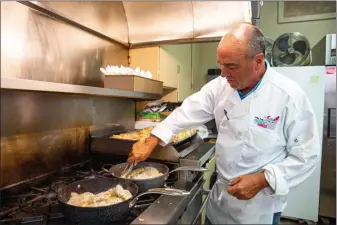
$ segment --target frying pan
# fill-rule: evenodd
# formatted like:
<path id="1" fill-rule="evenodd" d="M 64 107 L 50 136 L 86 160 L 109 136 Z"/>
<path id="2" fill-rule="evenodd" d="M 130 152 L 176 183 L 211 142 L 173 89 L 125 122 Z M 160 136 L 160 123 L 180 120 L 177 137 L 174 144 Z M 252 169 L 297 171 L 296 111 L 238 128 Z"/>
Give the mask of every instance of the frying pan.
<path id="1" fill-rule="evenodd" d="M 139 163 L 132 169 L 135 169 L 147 166 L 156 168 L 159 172 L 163 174 L 163 175 L 156 177 L 148 179 L 136 179 L 122 178 L 120 177 L 124 169 L 127 165 L 129 163 L 125 163 L 114 165 L 106 164 L 102 166 L 102 170 L 103 170 L 110 173 L 113 177 L 118 178 L 122 180 L 126 180 L 133 181 L 138 187 L 138 191 L 141 193 L 153 188 L 160 188 L 165 186 L 165 182 L 168 178 L 169 174 L 178 171 L 183 171 L 181 170 L 190 171 L 205 172 L 209 170 L 207 168 L 199 167 L 188 167 L 190 166 L 179 167 L 171 171 L 169 171 L 169 169 L 166 165 L 158 163 L 152 162 L 146 162 L 144 161 Z M 107 169 L 108 166 L 110 166 L 110 169 Z"/>
<path id="2" fill-rule="evenodd" d="M 64 217 L 70 221 L 80 224 L 105 224 L 120 220 L 122 219 L 124 215 L 130 211 L 137 201 L 140 196 L 148 194 L 159 194 L 175 196 L 186 196 L 190 194 L 190 192 L 171 188 L 159 188 L 150 190 L 147 192 L 137 195 L 138 189 L 137 185 L 133 182 L 128 180 L 123 180 L 115 178 L 94 178 L 92 179 L 84 180 L 72 183 L 66 186 L 59 188 L 56 192 L 58 197 L 58 201 L 61 206 Z M 96 194 L 103 192 L 115 187 L 115 186 L 119 184 L 125 189 L 129 190 L 133 197 L 130 199 L 113 205 L 96 207 L 81 207 L 68 204 L 67 202 L 70 198 L 72 192 L 80 194 L 85 192 L 89 192 Z"/>

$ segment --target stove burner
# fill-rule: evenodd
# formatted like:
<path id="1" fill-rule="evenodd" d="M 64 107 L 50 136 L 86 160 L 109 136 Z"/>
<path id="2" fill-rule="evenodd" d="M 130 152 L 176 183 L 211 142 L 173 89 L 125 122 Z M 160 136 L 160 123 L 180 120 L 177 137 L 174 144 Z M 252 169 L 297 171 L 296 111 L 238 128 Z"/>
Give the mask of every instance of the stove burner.
<path id="1" fill-rule="evenodd" d="M 64 170 L 57 174 L 52 175 L 46 179 L 40 182 L 33 182 L 36 184 L 19 191 L 20 194 L 6 194 L 1 196 L 0 219 L 0 224 L 15 224 L 58 225 L 71 224 L 62 215 L 60 206 L 58 203 L 56 191 L 60 188 L 77 181 L 96 178 L 111 177 L 111 174 L 103 171 L 96 171 L 89 167 L 82 166 L 80 167 Z M 117 221 L 113 224 L 129 224 L 134 220 L 150 205 L 156 200 L 155 196 L 147 195 L 149 196 L 142 196 L 137 203 L 137 204 L 121 221 Z"/>

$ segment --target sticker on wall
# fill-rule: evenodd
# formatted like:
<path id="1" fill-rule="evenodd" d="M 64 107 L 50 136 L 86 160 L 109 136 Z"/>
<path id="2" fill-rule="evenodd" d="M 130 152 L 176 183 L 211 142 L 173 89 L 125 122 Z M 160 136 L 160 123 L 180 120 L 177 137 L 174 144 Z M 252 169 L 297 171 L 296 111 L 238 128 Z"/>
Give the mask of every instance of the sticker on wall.
<path id="1" fill-rule="evenodd" d="M 326 69 L 326 73 L 328 74 L 332 74 L 331 75 L 336 73 L 336 67 L 327 67 Z"/>
<path id="2" fill-rule="evenodd" d="M 319 83 L 320 79 L 320 77 L 315 75 L 313 75 L 312 77 L 311 75 L 310 82 L 313 83 Z"/>

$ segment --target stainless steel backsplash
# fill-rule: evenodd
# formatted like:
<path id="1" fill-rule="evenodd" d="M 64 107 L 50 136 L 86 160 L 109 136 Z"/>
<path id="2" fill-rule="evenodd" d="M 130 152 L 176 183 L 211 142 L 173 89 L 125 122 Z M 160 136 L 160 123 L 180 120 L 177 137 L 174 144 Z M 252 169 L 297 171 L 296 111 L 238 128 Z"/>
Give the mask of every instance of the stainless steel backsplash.
<path id="1" fill-rule="evenodd" d="M 5 90 L 1 90 L 1 156 L 0 189 L 33 178 L 88 159 L 87 149 L 88 135 L 91 128 L 111 124 L 120 124 L 127 128 L 133 128 L 135 120 L 135 104 L 133 100 L 129 99 L 109 98 L 62 94 Z M 9 77 L 63 83 L 103 87 L 103 77 L 98 68 L 108 65 L 127 65 L 129 50 L 62 22 L 56 20 L 16 2 L 1 2 L 1 77 Z"/>
<path id="2" fill-rule="evenodd" d="M 17 2 L 1 2 L 1 77 L 11 77 L 72 84 L 103 87 L 103 75 L 99 70 L 101 66 L 112 65 L 128 65 L 128 49 L 119 45 L 104 40 L 97 37 L 92 34 L 56 20 Z"/>

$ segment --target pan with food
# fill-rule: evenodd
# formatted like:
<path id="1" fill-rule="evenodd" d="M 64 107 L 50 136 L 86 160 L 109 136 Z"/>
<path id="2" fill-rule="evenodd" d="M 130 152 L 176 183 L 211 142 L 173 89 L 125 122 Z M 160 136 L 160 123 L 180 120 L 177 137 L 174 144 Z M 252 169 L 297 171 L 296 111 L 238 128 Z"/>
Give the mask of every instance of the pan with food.
<path id="1" fill-rule="evenodd" d="M 140 196 L 150 194 L 159 194 L 175 196 L 186 196 L 190 194 L 190 192 L 171 188 L 160 188 L 148 190 L 147 192 L 137 195 L 138 191 L 137 185 L 132 181 L 113 178 L 93 178 L 95 179 L 84 180 L 69 184 L 56 190 L 58 197 L 59 204 L 61 205 L 63 214 L 66 219 L 77 224 L 105 224 L 120 220 L 127 213 L 128 213 L 135 204 Z"/>
<path id="2" fill-rule="evenodd" d="M 165 186 L 165 183 L 170 174 L 177 171 L 188 171 L 205 172 L 209 170 L 207 168 L 199 167 L 191 167 L 189 166 L 179 167 L 171 171 L 169 169 L 166 165 L 160 163 L 150 162 L 144 162 L 139 163 L 134 167 L 132 171 L 127 174 L 123 176 L 123 172 L 128 163 L 117 164 L 113 166 L 108 164 L 103 165 L 102 170 L 110 173 L 113 177 L 122 179 L 123 180 L 128 180 L 132 181 L 137 184 L 140 193 L 145 192 L 150 189 L 155 188 L 160 188 Z M 108 165 L 110 168 L 108 169 Z"/>
<path id="3" fill-rule="evenodd" d="M 131 132 L 123 133 L 119 134 L 115 134 L 110 137 L 111 139 L 115 139 L 127 141 L 133 141 L 135 142 L 144 140 L 150 136 L 153 129 L 153 127 L 146 127 L 146 128 L 139 130 Z M 195 136 L 197 135 L 198 130 L 196 129 L 192 129 L 190 130 L 186 130 L 181 132 L 174 136 L 171 143 L 173 146 L 177 146 L 191 139 Z"/>

